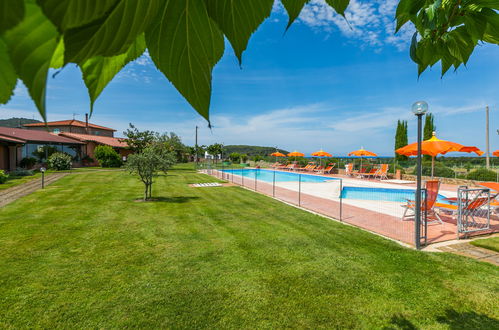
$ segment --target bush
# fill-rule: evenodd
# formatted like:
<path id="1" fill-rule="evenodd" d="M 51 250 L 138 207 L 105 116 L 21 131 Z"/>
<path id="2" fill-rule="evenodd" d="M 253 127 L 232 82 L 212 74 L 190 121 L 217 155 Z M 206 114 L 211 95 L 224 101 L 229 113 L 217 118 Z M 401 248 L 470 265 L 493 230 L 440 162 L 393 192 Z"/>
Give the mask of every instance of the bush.
<path id="1" fill-rule="evenodd" d="M 240 159 L 240 155 L 241 154 L 237 153 L 234 152 L 229 155 L 229 159 L 234 163 L 238 163 Z"/>
<path id="2" fill-rule="evenodd" d="M 467 179 L 471 180 L 482 181 L 496 181 L 497 179 L 497 173 L 491 170 L 489 170 L 485 168 L 481 168 L 473 171 L 467 174 Z"/>
<path id="3" fill-rule="evenodd" d="M 109 146 L 100 145 L 95 148 L 94 152 L 94 156 L 97 160 L 99 163 L 101 167 L 119 167 L 122 165 L 122 161 L 119 154 L 111 147 Z"/>
<path id="4" fill-rule="evenodd" d="M 71 169 L 72 160 L 71 156 L 65 153 L 57 152 L 58 153 L 54 153 L 47 159 L 47 164 L 50 169 L 59 170 L 67 170 Z"/>
<path id="5" fill-rule="evenodd" d="M 30 176 L 34 175 L 34 172 L 31 170 L 29 170 L 21 168 L 17 168 L 16 170 L 11 172 L 10 174 L 13 176 L 17 177 Z"/>
<path id="6" fill-rule="evenodd" d="M 445 166 L 442 164 L 437 162 L 435 163 L 434 172 L 434 176 L 436 177 L 451 178 L 455 178 L 456 175 L 453 169 Z M 431 176 L 431 162 L 425 162 L 423 163 L 422 174 L 424 176 Z"/>
<path id="7" fill-rule="evenodd" d="M 87 163 L 93 163 L 94 161 L 94 159 L 87 155 L 86 155 L 82 158 L 82 162 Z"/>
<path id="8" fill-rule="evenodd" d="M 0 170 L 0 184 L 2 184 L 6 182 L 9 176 L 9 175 L 4 172 L 3 170 Z"/>
<path id="9" fill-rule="evenodd" d="M 33 167 L 36 163 L 37 161 L 35 158 L 31 157 L 24 157 L 20 162 L 20 166 L 23 168 L 29 169 Z"/>

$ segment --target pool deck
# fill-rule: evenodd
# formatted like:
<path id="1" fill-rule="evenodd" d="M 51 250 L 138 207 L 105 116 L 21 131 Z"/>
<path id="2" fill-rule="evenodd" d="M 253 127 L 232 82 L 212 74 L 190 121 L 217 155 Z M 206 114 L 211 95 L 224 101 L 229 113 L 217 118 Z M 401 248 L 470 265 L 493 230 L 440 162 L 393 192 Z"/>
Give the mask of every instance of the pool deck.
<path id="1" fill-rule="evenodd" d="M 348 223 L 399 241 L 414 245 L 414 223 L 412 219 L 402 220 L 401 218 L 404 212 L 403 203 L 377 200 L 364 200 L 343 198 L 341 205 L 339 200 L 340 188 L 340 180 L 316 183 L 302 182 L 300 187 L 297 182 L 277 182 L 274 189 L 270 183 L 247 177 L 243 178 L 235 173 L 229 176 L 235 183 L 287 202 L 310 210 Z M 345 187 L 361 187 L 399 189 L 415 189 L 415 182 L 401 184 L 386 182 L 374 179 L 367 179 L 338 175 L 306 173 L 307 174 L 329 177 L 333 179 L 341 178 Z M 457 239 L 457 226 L 455 217 L 441 214 L 443 224 L 437 222 L 429 223 L 427 239 L 428 243 Z M 441 184 L 439 194 L 449 197 L 457 197 L 457 185 Z M 499 232 L 499 217 L 493 216 L 490 221 L 491 229 L 481 233 Z M 275 171 L 280 172 L 289 173 L 289 171 Z M 301 193 L 299 198 L 299 189 Z"/>

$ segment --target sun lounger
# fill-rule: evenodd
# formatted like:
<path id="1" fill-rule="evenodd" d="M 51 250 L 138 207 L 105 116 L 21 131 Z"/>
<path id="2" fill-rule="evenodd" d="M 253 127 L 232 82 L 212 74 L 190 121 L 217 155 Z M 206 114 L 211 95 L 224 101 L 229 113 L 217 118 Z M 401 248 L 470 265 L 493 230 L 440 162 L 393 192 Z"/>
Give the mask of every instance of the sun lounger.
<path id="1" fill-rule="evenodd" d="M 427 194 L 426 199 L 426 206 L 423 199 L 421 202 L 421 212 L 427 212 L 427 217 L 433 217 L 434 221 L 427 221 L 427 223 L 438 222 L 443 224 L 443 222 L 438 214 L 434 209 L 439 190 L 440 182 L 437 180 L 433 180 L 429 181 L 426 181 L 425 186 Z M 401 220 L 404 220 L 407 218 L 414 218 L 416 205 L 415 201 L 411 200 L 407 200 L 407 204 L 401 206 L 405 208 L 405 210 Z M 407 213 L 412 210 L 412 215 Z"/>
<path id="2" fill-rule="evenodd" d="M 389 165 L 387 164 L 381 164 L 380 168 L 378 172 L 375 176 L 375 178 L 377 178 L 381 180 L 385 180 L 388 179 L 388 175 Z"/>
<path id="3" fill-rule="evenodd" d="M 336 163 L 331 163 L 321 172 L 325 174 L 328 173 L 326 174 L 331 174 L 331 172 L 334 168 L 336 165 Z"/>
<path id="4" fill-rule="evenodd" d="M 477 210 L 490 203 L 492 207 L 495 199 L 499 194 L 488 197 L 480 197 L 470 201 L 463 210 L 469 212 Z M 459 204 L 435 203 L 435 208 L 448 212 L 455 216 L 459 210 Z M 457 201 L 457 197 L 456 199 L 447 199 L 449 200 L 453 200 Z"/>
<path id="5" fill-rule="evenodd" d="M 316 167 L 312 170 L 312 171 L 320 173 L 323 173 L 324 168 L 325 167 L 321 165 Z"/>
<path id="6" fill-rule="evenodd" d="M 363 173 L 359 173 L 359 177 L 364 178 L 373 178 L 378 174 L 379 170 L 380 169 L 374 168 L 372 168 L 369 172 Z"/>

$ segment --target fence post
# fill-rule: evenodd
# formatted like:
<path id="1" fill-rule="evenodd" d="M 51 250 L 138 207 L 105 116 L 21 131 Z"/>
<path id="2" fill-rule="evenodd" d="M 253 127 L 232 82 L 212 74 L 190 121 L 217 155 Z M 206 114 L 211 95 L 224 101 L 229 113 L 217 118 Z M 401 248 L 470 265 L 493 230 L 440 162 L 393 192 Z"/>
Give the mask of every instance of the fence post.
<path id="1" fill-rule="evenodd" d="M 222 180 L 226 179 L 225 178 L 224 169 L 224 163 L 222 163 Z"/>
<path id="2" fill-rule="evenodd" d="M 340 199 L 340 219 L 338 220 L 342 221 L 342 191 L 343 187 L 342 186 L 342 181 L 344 180 L 340 179 L 340 197 L 339 195 Z"/>
<path id="3" fill-rule="evenodd" d="M 301 174 L 299 174 L 299 185 L 298 200 L 298 205 L 301 206 Z"/>
<path id="4" fill-rule="evenodd" d="M 255 184 L 254 182 L 255 191 L 257 191 L 257 172 L 255 169 L 255 173 L 254 171 L 255 175 L 254 176 Z"/>
<path id="5" fill-rule="evenodd" d="M 244 187 L 244 181 L 243 170 L 241 167 L 241 176 L 242 180 L 241 178 L 242 182 L 242 186 Z"/>
<path id="6" fill-rule="evenodd" d="M 275 169 L 273 172 L 273 197 L 275 197 Z"/>

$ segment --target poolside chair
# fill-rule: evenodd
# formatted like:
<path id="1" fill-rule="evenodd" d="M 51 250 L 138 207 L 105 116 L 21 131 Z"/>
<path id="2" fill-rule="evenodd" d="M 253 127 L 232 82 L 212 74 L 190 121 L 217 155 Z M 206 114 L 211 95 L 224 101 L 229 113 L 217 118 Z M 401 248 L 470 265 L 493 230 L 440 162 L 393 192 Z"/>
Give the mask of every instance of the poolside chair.
<path id="1" fill-rule="evenodd" d="M 360 173 L 359 171 L 359 177 L 364 178 L 373 178 L 378 174 L 379 170 L 378 168 L 373 168 L 368 172 L 364 173 Z"/>
<path id="2" fill-rule="evenodd" d="M 314 165 L 312 163 L 308 163 L 306 166 L 302 167 L 297 167 L 296 170 L 301 171 L 306 171 Z"/>
<path id="3" fill-rule="evenodd" d="M 387 175 L 388 175 L 389 168 L 389 164 L 381 164 L 380 168 L 378 172 L 375 176 L 375 178 L 379 178 L 380 180 L 387 179 L 388 179 Z"/>
<path id="4" fill-rule="evenodd" d="M 427 194 L 426 199 L 426 205 L 424 205 L 424 200 L 421 201 L 421 205 L 420 207 L 422 212 L 427 212 L 427 219 L 431 216 L 435 220 L 429 221 L 426 223 L 440 222 L 438 223 L 444 224 L 440 217 L 435 211 L 434 208 L 438 195 L 440 185 L 440 181 L 436 180 L 430 180 L 425 182 L 425 186 Z M 414 218 L 415 214 L 415 209 L 416 205 L 415 201 L 411 200 L 407 200 L 407 204 L 401 206 L 406 209 L 405 210 L 401 220 L 405 220 L 407 218 Z M 407 212 L 412 211 L 412 214 Z"/>
<path id="5" fill-rule="evenodd" d="M 479 197 L 472 200 L 462 211 L 469 213 L 478 210 L 489 203 L 489 200 L 492 207 L 496 203 L 492 202 L 498 197 L 499 193 L 489 197 Z M 435 203 L 435 208 L 448 212 L 453 216 L 457 216 L 459 209 L 459 204 Z M 457 198 L 447 200 L 453 200 L 457 201 Z"/>
<path id="6" fill-rule="evenodd" d="M 328 173 L 326 174 L 331 174 L 331 172 L 334 168 L 336 165 L 336 163 L 329 163 L 327 167 L 321 172 L 325 174 Z"/>
<path id="7" fill-rule="evenodd" d="M 310 172 L 314 172 L 316 168 L 317 170 L 318 166 L 314 165 L 311 165 L 310 167 L 305 170 L 305 171 Z"/>
<path id="8" fill-rule="evenodd" d="M 353 163 L 349 163 L 345 165 L 345 174 L 348 176 L 352 176 L 353 174 Z"/>

